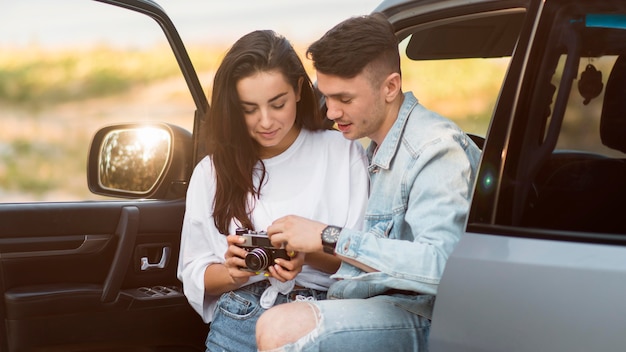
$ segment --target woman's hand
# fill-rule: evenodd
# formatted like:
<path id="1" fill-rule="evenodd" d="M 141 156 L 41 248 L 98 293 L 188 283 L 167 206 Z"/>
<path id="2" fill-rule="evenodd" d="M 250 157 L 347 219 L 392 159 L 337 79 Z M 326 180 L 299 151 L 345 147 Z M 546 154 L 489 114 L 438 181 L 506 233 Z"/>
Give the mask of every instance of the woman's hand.
<path id="1" fill-rule="evenodd" d="M 268 270 L 271 276 L 277 279 L 282 282 L 284 282 L 295 279 L 296 276 L 301 272 L 305 257 L 305 253 L 297 253 L 293 252 L 287 254 L 291 256 L 291 260 L 280 259 L 276 259 L 274 265 L 268 267 Z"/>
<path id="2" fill-rule="evenodd" d="M 243 248 L 236 246 L 244 239 L 240 236 L 236 235 L 227 235 L 227 241 L 229 245 L 224 257 L 225 257 L 225 261 L 223 265 L 228 269 L 228 272 L 232 279 L 234 284 L 239 286 L 244 284 L 248 281 L 250 277 L 256 274 L 252 272 L 241 270 L 241 269 L 246 267 L 244 258 L 248 252 Z"/>

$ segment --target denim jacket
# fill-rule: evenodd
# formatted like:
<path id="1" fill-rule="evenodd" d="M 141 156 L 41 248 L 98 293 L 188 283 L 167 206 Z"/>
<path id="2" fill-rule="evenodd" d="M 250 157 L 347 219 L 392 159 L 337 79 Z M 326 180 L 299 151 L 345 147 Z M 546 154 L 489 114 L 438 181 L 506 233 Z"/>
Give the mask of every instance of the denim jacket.
<path id="1" fill-rule="evenodd" d="M 343 279 L 331 285 L 329 291 L 329 298 L 365 298 L 380 294 L 390 289 L 407 290 L 434 296 L 448 258 L 463 233 L 480 156 L 480 151 L 465 133 L 451 121 L 423 107 L 411 92 L 406 92 L 397 119 L 381 144 L 377 147 L 374 142 L 368 148 L 370 184 L 370 194 L 363 231 L 344 228 L 341 232 L 336 247 L 336 253 L 355 260 L 377 271 L 365 272 L 343 261 L 334 278 Z"/>

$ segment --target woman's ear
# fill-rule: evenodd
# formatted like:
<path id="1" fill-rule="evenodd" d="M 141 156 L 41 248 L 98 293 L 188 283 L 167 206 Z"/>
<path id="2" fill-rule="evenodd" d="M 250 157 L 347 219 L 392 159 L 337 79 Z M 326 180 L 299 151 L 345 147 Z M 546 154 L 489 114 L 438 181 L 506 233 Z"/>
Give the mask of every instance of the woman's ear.
<path id="1" fill-rule="evenodd" d="M 395 100 L 398 95 L 401 94 L 401 84 L 402 82 L 400 73 L 394 72 L 387 76 L 384 82 L 384 92 L 386 101 L 389 102 Z"/>
<path id="2" fill-rule="evenodd" d="M 298 80 L 298 85 L 296 93 L 296 102 L 298 102 L 301 100 L 301 96 L 302 88 L 304 81 L 304 77 L 300 77 Z"/>

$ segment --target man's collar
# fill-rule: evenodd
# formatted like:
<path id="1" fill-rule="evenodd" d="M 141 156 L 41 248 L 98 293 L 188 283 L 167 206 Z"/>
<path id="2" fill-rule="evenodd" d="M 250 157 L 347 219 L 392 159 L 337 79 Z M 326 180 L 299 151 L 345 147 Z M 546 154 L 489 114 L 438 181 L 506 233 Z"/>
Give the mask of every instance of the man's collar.
<path id="1" fill-rule="evenodd" d="M 406 92 L 404 95 L 404 100 L 401 106 L 397 117 L 390 130 L 388 131 L 381 144 L 379 145 L 372 141 L 367 151 L 369 159 L 371 160 L 371 166 L 373 166 L 385 169 L 389 169 L 392 161 L 396 153 L 400 143 L 405 125 L 412 110 L 419 102 L 412 92 Z"/>

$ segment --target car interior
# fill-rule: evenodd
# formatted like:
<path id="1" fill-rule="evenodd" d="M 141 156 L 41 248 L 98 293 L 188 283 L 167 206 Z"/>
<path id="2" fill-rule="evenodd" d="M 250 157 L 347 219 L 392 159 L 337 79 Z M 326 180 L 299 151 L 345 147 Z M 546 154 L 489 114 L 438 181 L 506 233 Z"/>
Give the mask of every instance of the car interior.
<path id="1" fill-rule="evenodd" d="M 489 13 L 482 13 L 478 15 L 470 15 L 459 18 L 440 20 L 413 28 L 413 33 L 406 49 L 407 56 L 413 60 L 435 60 L 473 58 L 493 58 L 510 56 L 515 46 L 526 11 L 520 8 L 514 8 L 507 10 L 500 10 Z"/>
<path id="2" fill-rule="evenodd" d="M 517 187 L 515 196 L 525 200 L 523 209 L 515 209 L 512 221 L 526 227 L 585 232 L 612 233 L 625 233 L 626 224 L 620 216 L 623 212 L 622 200 L 626 193 L 624 180 L 626 175 L 626 138 L 626 101 L 623 96 L 626 89 L 626 58 L 623 45 L 626 33 L 623 28 L 623 18 L 599 13 L 580 14 L 574 11 L 559 14 L 553 26 L 546 50 L 541 65 L 542 79 L 538 79 L 526 129 L 525 141 L 518 141 L 526 146 L 521 153 L 517 179 L 524 187 Z"/>
<path id="3" fill-rule="evenodd" d="M 497 60 L 510 57 L 513 52 L 527 11 L 522 7 L 512 6 L 505 9 L 492 9 L 488 8 L 473 13 L 460 16 L 447 16 L 440 19 L 427 21 L 417 16 L 404 20 L 397 20 L 397 35 L 402 43 L 404 54 L 412 64 L 421 65 L 425 62 L 450 62 L 442 69 L 447 70 L 456 67 L 455 63 L 466 59 L 473 60 L 478 59 L 482 61 Z M 474 129 L 461 126 L 481 150 L 485 142 L 486 126 Z M 489 69 L 494 67 L 484 62 L 484 69 Z M 493 101 L 495 105 L 496 96 L 492 96 Z M 455 116 L 446 115 L 454 120 Z M 426 81 L 422 86 L 429 86 Z M 461 121 L 466 117 L 459 116 Z M 456 86 L 460 90 L 464 90 L 460 86 Z M 463 101 L 460 105 L 468 103 Z"/>

